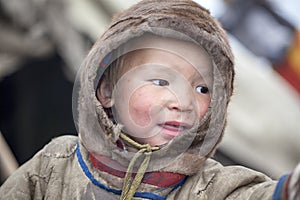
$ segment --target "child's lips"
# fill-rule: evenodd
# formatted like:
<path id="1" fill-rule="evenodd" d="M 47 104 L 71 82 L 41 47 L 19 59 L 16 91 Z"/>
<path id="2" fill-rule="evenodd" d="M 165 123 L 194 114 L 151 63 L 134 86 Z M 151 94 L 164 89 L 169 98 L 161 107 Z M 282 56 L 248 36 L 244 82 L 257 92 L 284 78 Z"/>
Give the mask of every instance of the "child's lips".
<path id="1" fill-rule="evenodd" d="M 189 130 L 192 126 L 188 124 L 180 122 L 174 121 L 169 121 L 159 125 L 163 130 L 163 133 L 173 138 L 187 130 Z"/>

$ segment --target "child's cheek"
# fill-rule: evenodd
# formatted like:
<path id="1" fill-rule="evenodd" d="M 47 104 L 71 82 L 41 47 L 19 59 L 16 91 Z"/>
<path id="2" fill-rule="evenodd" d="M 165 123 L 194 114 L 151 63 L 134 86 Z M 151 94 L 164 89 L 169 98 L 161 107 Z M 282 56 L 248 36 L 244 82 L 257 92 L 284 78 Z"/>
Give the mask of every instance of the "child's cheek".
<path id="1" fill-rule="evenodd" d="M 136 91 L 130 96 L 129 103 L 129 112 L 130 118 L 134 124 L 140 127 L 144 127 L 148 126 L 152 123 L 151 114 L 152 105 L 151 100 L 150 100 L 148 95 L 142 91 Z"/>
<path id="2" fill-rule="evenodd" d="M 198 101 L 198 105 L 199 113 L 198 111 L 199 115 L 199 120 L 201 120 L 203 118 L 207 111 L 210 104 L 210 99 L 207 99 L 203 100 L 199 102 Z"/>

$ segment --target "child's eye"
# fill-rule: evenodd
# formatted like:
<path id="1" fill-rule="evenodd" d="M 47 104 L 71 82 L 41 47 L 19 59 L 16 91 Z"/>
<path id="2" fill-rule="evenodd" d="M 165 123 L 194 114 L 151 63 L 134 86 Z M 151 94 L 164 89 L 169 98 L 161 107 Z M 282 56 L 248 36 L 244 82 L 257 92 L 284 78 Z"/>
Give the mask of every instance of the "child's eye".
<path id="1" fill-rule="evenodd" d="M 209 91 L 208 87 L 204 86 L 198 86 L 195 88 L 196 92 L 200 93 L 205 94 L 209 93 Z"/>
<path id="2" fill-rule="evenodd" d="M 152 81 L 152 83 L 154 83 L 155 85 L 162 86 L 168 86 L 169 84 L 169 82 L 165 80 L 161 79 L 154 79 L 150 81 Z"/>

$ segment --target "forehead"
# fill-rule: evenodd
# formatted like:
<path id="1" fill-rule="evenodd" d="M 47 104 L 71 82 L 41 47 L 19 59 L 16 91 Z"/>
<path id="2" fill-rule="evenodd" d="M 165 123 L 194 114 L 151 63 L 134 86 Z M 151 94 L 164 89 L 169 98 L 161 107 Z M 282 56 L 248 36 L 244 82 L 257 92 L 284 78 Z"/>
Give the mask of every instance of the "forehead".
<path id="1" fill-rule="evenodd" d="M 125 71 L 143 64 L 158 64 L 162 65 L 176 69 L 183 69 L 183 72 L 187 72 L 187 66 L 189 66 L 195 70 L 191 73 L 199 72 L 203 76 L 207 77 L 212 75 L 212 62 L 209 56 L 205 50 L 201 47 L 191 42 L 184 41 L 170 38 L 164 38 L 156 36 L 148 36 L 136 39 L 131 42 L 130 46 L 133 50 L 125 56 L 126 62 L 123 64 L 127 65 Z"/>

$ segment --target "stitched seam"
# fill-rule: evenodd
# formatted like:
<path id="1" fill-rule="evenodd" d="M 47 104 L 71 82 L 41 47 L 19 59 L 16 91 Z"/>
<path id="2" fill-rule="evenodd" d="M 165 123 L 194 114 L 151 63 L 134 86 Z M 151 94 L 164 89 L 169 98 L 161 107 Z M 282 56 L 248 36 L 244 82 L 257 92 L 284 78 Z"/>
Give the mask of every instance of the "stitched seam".
<path id="1" fill-rule="evenodd" d="M 207 189 L 211 184 L 213 184 L 214 179 L 215 177 L 215 173 L 211 179 L 210 179 L 208 183 L 205 187 L 205 188 L 200 190 L 197 192 L 197 196 L 201 196 Z"/>
<path id="2" fill-rule="evenodd" d="M 66 154 L 56 153 L 52 153 L 42 152 L 42 156 L 44 157 L 53 158 L 68 158 L 72 156 L 75 152 L 76 148 L 76 143 L 73 145 L 72 146 L 71 151 Z"/>

